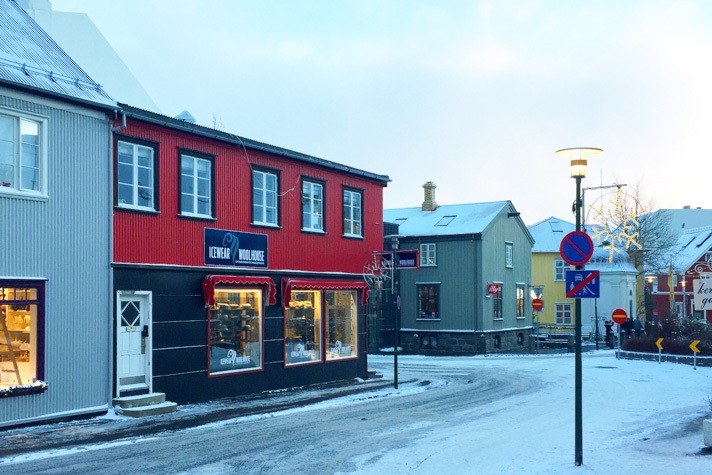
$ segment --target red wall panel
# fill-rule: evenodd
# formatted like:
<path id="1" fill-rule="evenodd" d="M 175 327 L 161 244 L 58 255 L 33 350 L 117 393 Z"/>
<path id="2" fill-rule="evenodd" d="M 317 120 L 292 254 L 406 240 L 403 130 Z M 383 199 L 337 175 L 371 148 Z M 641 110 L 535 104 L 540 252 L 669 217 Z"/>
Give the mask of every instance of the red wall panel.
<path id="1" fill-rule="evenodd" d="M 158 178 L 159 184 L 158 215 L 114 209 L 114 261 L 118 263 L 135 263 L 204 266 L 203 234 L 206 227 L 268 235 L 269 269 L 361 273 L 372 252 L 381 249 L 383 240 L 382 209 L 383 184 L 352 175 L 256 150 L 249 149 L 131 119 L 119 134 L 159 142 Z M 188 149 L 215 156 L 215 221 L 179 218 L 179 149 Z M 280 198 L 281 229 L 273 229 L 251 226 L 251 165 L 271 168 L 280 171 Z M 326 235 L 301 232 L 301 176 L 323 180 L 325 184 L 325 213 Z M 342 237 L 342 186 L 363 189 L 363 219 L 364 239 L 350 239 Z"/>

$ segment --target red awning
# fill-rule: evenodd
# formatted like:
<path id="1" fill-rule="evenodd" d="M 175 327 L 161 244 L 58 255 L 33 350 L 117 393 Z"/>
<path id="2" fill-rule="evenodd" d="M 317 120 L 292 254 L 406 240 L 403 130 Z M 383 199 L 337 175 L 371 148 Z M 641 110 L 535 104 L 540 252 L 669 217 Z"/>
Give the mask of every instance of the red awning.
<path id="1" fill-rule="evenodd" d="M 207 275 L 203 283 L 203 292 L 206 305 L 210 306 L 214 305 L 214 297 L 215 287 L 219 285 L 232 285 L 247 286 L 252 285 L 267 286 L 268 300 L 268 305 L 276 305 L 276 286 L 273 280 L 269 277 L 228 276 L 226 275 Z"/>
<path id="2" fill-rule="evenodd" d="M 362 300 L 363 304 L 367 304 L 368 300 L 368 286 L 365 282 L 351 281 L 304 279 L 282 279 L 282 290 L 283 304 L 285 308 L 289 307 L 289 303 L 291 298 L 291 289 L 324 290 L 357 290 L 362 292 Z"/>

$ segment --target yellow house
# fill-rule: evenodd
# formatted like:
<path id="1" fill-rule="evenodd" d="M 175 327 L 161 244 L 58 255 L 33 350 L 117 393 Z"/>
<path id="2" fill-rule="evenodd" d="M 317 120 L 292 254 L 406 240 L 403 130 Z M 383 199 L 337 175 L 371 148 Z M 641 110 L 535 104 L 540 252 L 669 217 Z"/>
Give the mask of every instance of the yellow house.
<path id="1" fill-rule="evenodd" d="M 529 231 L 535 240 L 532 250 L 532 271 L 531 284 L 532 288 L 543 286 L 542 298 L 544 305 L 540 312 L 533 312 L 533 323 L 538 321 L 541 326 L 573 326 L 573 300 L 566 298 L 565 281 L 565 273 L 570 267 L 562 258 L 560 254 L 560 244 L 565 235 L 575 230 L 575 225 L 554 217 L 550 217 L 528 227 Z"/>

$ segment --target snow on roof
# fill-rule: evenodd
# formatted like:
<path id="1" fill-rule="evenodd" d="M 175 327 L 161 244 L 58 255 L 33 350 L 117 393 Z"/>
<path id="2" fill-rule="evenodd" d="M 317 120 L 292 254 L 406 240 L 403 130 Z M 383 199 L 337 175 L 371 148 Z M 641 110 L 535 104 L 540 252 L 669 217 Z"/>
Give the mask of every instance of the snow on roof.
<path id="1" fill-rule="evenodd" d="M 438 236 L 472 234 L 482 233 L 486 228 L 504 208 L 511 206 L 510 201 L 498 201 L 494 202 L 448 205 L 440 205 L 433 211 L 424 211 L 419 207 L 391 209 L 384 210 L 384 221 L 399 224 L 399 236 Z"/>
<path id="2" fill-rule="evenodd" d="M 691 229 L 681 235 L 671 250 L 670 255 L 670 260 L 673 266 L 673 269 L 679 272 L 683 272 L 689 269 L 712 248 L 712 225 L 698 228 Z"/>
<path id="3" fill-rule="evenodd" d="M 0 0 L 0 82 L 47 93 L 67 99 L 114 109 L 118 108 L 115 101 L 74 62 L 13 0 Z"/>
<path id="4" fill-rule="evenodd" d="M 565 235 L 575 230 L 575 225 L 568 222 L 552 216 L 532 225 L 528 228 L 535 241 L 532 252 L 559 252 L 561 241 Z"/>

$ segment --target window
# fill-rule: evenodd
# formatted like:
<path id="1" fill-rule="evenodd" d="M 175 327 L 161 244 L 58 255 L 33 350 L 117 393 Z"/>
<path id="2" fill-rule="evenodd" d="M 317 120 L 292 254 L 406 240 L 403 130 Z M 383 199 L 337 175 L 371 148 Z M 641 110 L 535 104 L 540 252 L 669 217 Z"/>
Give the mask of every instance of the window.
<path id="1" fill-rule="evenodd" d="M 253 170 L 252 176 L 253 184 L 252 202 L 253 204 L 253 224 L 269 226 L 279 226 L 279 211 L 278 207 L 279 187 L 279 178 L 276 173 L 260 170 Z"/>
<path id="2" fill-rule="evenodd" d="M 523 318 L 525 315 L 524 311 L 525 305 L 525 284 L 516 284 L 516 316 L 519 318 Z"/>
<path id="3" fill-rule="evenodd" d="M 324 230 L 324 184 L 305 180 L 302 184 L 302 230 L 308 231 L 323 232 Z"/>
<path id="4" fill-rule="evenodd" d="M 181 215 L 196 217 L 207 217 L 209 218 L 213 216 L 213 201 L 212 197 L 213 179 L 213 164 L 211 159 L 203 158 L 190 154 L 182 153 L 180 163 L 180 207 Z"/>
<path id="5" fill-rule="evenodd" d="M 419 302 L 418 303 L 418 319 L 440 319 L 439 306 L 439 284 L 417 284 Z"/>
<path id="6" fill-rule="evenodd" d="M 566 281 L 566 272 L 569 268 L 568 263 L 567 265 L 563 259 L 554 259 L 554 281 Z"/>
<path id="7" fill-rule="evenodd" d="M 355 237 L 362 237 L 363 235 L 362 223 L 363 219 L 362 204 L 362 192 L 354 190 L 344 189 L 343 192 L 343 232 L 344 236 Z"/>
<path id="8" fill-rule="evenodd" d="M 436 266 L 436 243 L 427 243 L 425 244 L 420 244 L 420 266 Z"/>
<path id="9" fill-rule="evenodd" d="M 258 369 L 262 369 L 262 291 L 258 289 L 233 289 L 216 289 L 214 295 L 215 304 L 209 308 L 209 375 L 218 375 Z"/>
<path id="10" fill-rule="evenodd" d="M 653 278 L 652 286 L 652 290 L 655 294 L 656 293 L 659 291 L 658 284 L 658 278 L 656 277 Z"/>
<path id="11" fill-rule="evenodd" d="M 496 283 L 498 286 L 498 292 L 491 294 L 493 303 L 493 319 L 503 319 L 503 283 Z"/>
<path id="12" fill-rule="evenodd" d="M 41 338 L 44 322 L 44 282 L 34 282 L 0 281 L 0 397 L 17 395 L 28 393 L 27 388 L 17 388 L 43 379 L 44 342 Z M 35 385 L 39 391 L 46 389 L 46 385 Z"/>
<path id="13" fill-rule="evenodd" d="M 156 193 L 156 158 L 157 154 L 154 146 L 148 146 L 120 140 L 117 143 L 117 203 L 120 207 L 154 211 L 158 208 L 155 201 Z"/>
<path id="14" fill-rule="evenodd" d="M 326 360 L 357 357 L 357 293 L 353 291 L 324 291 L 326 315 L 325 330 Z"/>
<path id="15" fill-rule="evenodd" d="M 572 325 L 572 303 L 555 303 L 555 320 L 556 324 L 563 325 Z"/>
<path id="16" fill-rule="evenodd" d="M 677 287 L 678 283 L 678 278 L 677 274 L 673 274 L 672 277 L 672 286 L 673 288 Z"/>
<path id="17" fill-rule="evenodd" d="M 505 242 L 505 267 L 509 268 L 513 268 L 513 243 L 509 242 Z"/>
<path id="18" fill-rule="evenodd" d="M 46 128 L 46 121 L 23 116 L 0 113 L 0 193 L 17 193 L 33 195 L 46 195 L 46 189 L 47 171 L 44 132 Z"/>
<path id="19" fill-rule="evenodd" d="M 321 361 L 321 318 L 322 312 L 321 291 L 303 290 L 292 290 L 289 306 L 285 311 L 285 364 L 294 365 Z"/>

